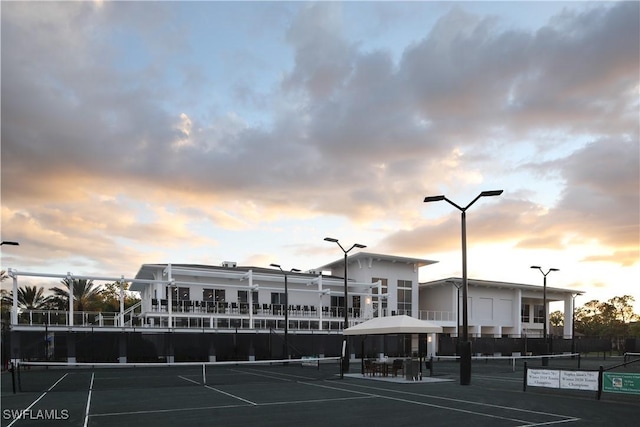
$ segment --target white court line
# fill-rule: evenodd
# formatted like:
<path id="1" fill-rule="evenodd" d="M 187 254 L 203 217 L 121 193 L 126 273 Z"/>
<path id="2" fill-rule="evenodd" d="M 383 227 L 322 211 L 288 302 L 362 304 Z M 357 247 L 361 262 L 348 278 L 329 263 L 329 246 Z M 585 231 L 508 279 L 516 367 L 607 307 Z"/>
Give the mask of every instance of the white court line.
<path id="1" fill-rule="evenodd" d="M 87 427 L 88 425 L 89 414 L 91 398 L 94 380 L 95 374 L 95 372 L 92 372 L 91 380 L 89 390 L 86 408 L 85 414 L 84 427 Z"/>
<path id="2" fill-rule="evenodd" d="M 204 385 L 204 387 L 217 392 L 244 402 L 254 406 L 258 405 L 256 403 L 242 398 L 215 388 L 208 385 Z M 201 385 L 201 383 L 185 377 L 183 376 L 177 376 L 182 379 L 196 384 Z"/>
<path id="3" fill-rule="evenodd" d="M 500 405 L 491 404 L 445 397 L 441 396 L 417 393 L 404 391 L 379 388 L 375 387 L 356 384 L 350 384 L 356 387 L 367 388 L 369 389 L 386 391 L 400 394 L 404 394 L 435 399 L 450 401 L 458 403 L 470 404 L 480 406 L 484 406 L 492 408 L 501 409 L 517 412 L 529 413 L 539 415 L 551 416 L 568 420 L 580 420 L 573 417 L 562 415 L 546 412 L 516 408 Z M 539 425 L 545 425 L 543 423 Z"/>
<path id="4" fill-rule="evenodd" d="M 434 404 L 405 399 L 391 397 L 382 395 L 367 393 L 341 388 L 309 383 L 304 384 L 320 387 L 337 390 L 357 393 L 362 394 L 366 394 L 384 399 L 392 400 L 412 404 L 431 407 L 457 412 L 497 419 L 512 421 L 522 423 L 527 426 L 533 424 L 525 420 L 489 414 L 485 413 L 462 409 L 455 408 Z M 377 390 L 392 391 L 387 389 L 379 389 Z M 364 387 L 375 389 L 374 387 Z M 458 402 L 464 402 L 463 400 Z"/>
<path id="5" fill-rule="evenodd" d="M 69 374 L 67 373 L 66 373 L 58 380 L 48 389 L 30 405 L 22 412 L 25 413 L 28 411 L 39 401 L 49 392 L 60 382 Z M 10 427 L 14 424 L 19 420 L 22 419 L 19 417 L 14 419 L 11 423 L 6 426 Z"/>
<path id="6" fill-rule="evenodd" d="M 233 408 L 246 407 L 249 405 L 243 404 L 238 404 L 236 405 L 222 405 L 216 406 L 196 407 L 184 408 L 164 409 L 150 410 L 128 411 L 109 413 L 104 413 L 92 414 L 91 417 L 104 417 L 115 416 L 128 415 L 147 414 L 164 413 L 175 412 L 192 411 L 201 410 L 222 409 Z"/>
<path id="7" fill-rule="evenodd" d="M 182 376 L 179 375 L 178 378 L 180 378 L 186 381 L 191 382 L 198 385 L 203 385 L 200 382 L 190 379 L 186 377 Z"/>
<path id="8" fill-rule="evenodd" d="M 204 387 L 220 393 L 239 400 L 247 403 L 254 406 L 257 406 L 258 404 L 254 402 L 242 398 L 215 388 L 207 385 Z"/>
<path id="9" fill-rule="evenodd" d="M 580 421 L 580 418 L 570 418 L 568 419 L 560 420 L 548 422 L 540 423 L 535 423 L 525 424 L 521 426 L 516 426 L 519 427 L 527 427 L 542 426 L 558 424 L 572 422 Z"/>
<path id="10" fill-rule="evenodd" d="M 103 417 L 127 415 L 152 414 L 157 413 L 164 413 L 175 412 L 192 411 L 218 409 L 229 409 L 247 407 L 251 405 L 241 404 L 234 405 L 207 406 L 203 407 L 179 408 L 170 409 L 150 410 L 146 410 L 122 412 L 110 413 L 92 414 L 91 417 Z M 293 404 L 316 403 L 322 403 L 334 401 L 354 400 L 370 398 L 375 396 L 357 396 L 359 397 L 345 398 L 323 399 L 314 399 L 302 401 L 290 401 L 274 402 L 257 404 L 254 406 L 268 406 Z"/>

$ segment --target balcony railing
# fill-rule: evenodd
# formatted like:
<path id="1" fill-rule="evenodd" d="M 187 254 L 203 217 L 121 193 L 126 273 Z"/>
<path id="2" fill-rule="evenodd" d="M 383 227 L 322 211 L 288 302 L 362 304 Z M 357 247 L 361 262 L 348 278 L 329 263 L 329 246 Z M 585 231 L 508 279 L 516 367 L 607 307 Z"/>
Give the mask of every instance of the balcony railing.
<path id="1" fill-rule="evenodd" d="M 419 317 L 421 320 L 432 321 L 445 321 L 456 322 L 456 313 L 452 311 L 439 311 L 421 310 L 419 313 Z"/>
<path id="2" fill-rule="evenodd" d="M 118 312 L 107 312 L 73 311 L 73 326 L 88 327 L 162 327 L 193 328 L 284 329 L 284 306 L 279 304 L 254 304 L 250 314 L 248 304 L 224 303 L 209 305 L 179 303 L 172 306 L 171 314 L 167 309 L 167 305 L 153 304 L 150 311 L 143 312 L 139 304 L 127 309 L 122 315 Z M 290 305 L 288 315 L 290 329 L 306 330 L 311 329 L 341 330 L 344 317 L 344 307 L 322 307 L 319 312 L 316 306 L 302 305 Z M 21 310 L 18 314 L 18 325 L 41 326 L 69 326 L 69 312 L 52 310 Z M 363 310 L 348 308 L 348 315 L 350 327 L 364 320 Z"/>

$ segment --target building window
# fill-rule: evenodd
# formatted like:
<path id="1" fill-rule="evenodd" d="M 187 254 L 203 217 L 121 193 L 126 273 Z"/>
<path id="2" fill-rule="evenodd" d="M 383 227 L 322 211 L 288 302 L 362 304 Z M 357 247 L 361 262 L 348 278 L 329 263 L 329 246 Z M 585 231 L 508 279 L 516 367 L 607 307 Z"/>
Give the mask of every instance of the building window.
<path id="1" fill-rule="evenodd" d="M 372 302 L 373 312 L 374 316 L 378 316 L 378 307 L 380 303 L 381 305 L 383 314 L 381 315 L 386 316 L 387 312 L 387 298 L 381 298 L 377 297 L 378 293 L 378 287 L 374 286 L 372 289 Z M 386 295 L 388 287 L 388 279 L 384 278 L 377 278 L 372 278 L 372 283 L 381 282 L 381 293 Z"/>
<path id="2" fill-rule="evenodd" d="M 544 323 L 544 306 L 542 305 L 535 305 L 534 308 L 534 323 Z"/>
<path id="3" fill-rule="evenodd" d="M 249 303 L 248 298 L 248 291 L 238 291 L 238 302 L 241 303 Z M 258 302 L 258 291 L 252 291 L 252 302 L 255 304 L 259 303 Z"/>
<path id="4" fill-rule="evenodd" d="M 521 322 L 524 323 L 529 323 L 530 321 L 529 305 L 523 304 L 521 308 Z"/>
<path id="5" fill-rule="evenodd" d="M 271 295 L 271 303 L 272 309 L 274 314 L 284 314 L 285 302 L 285 293 L 272 292 Z"/>
<path id="6" fill-rule="evenodd" d="M 185 287 L 172 287 L 171 290 L 171 297 L 173 301 L 186 301 L 190 299 L 190 289 Z M 167 292 L 169 292 L 169 287 L 167 287 Z"/>
<path id="7" fill-rule="evenodd" d="M 215 289 L 214 292 L 215 301 L 218 302 L 225 302 L 226 300 L 225 294 L 225 290 L 223 289 Z"/>
<path id="8" fill-rule="evenodd" d="M 411 315 L 412 309 L 412 281 L 408 280 L 398 280 L 397 299 L 397 304 L 398 314 Z"/>
<path id="9" fill-rule="evenodd" d="M 330 310 L 331 314 L 335 317 L 340 317 L 344 316 L 344 300 L 345 302 L 344 296 L 331 296 L 331 305 Z"/>

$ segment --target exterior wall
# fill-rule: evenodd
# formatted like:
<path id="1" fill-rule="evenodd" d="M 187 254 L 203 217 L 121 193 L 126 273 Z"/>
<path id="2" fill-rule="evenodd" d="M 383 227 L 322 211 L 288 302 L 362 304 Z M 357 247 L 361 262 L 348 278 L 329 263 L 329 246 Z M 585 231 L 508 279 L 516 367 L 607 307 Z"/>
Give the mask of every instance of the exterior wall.
<path id="1" fill-rule="evenodd" d="M 411 307 L 411 317 L 418 317 L 419 309 L 419 283 L 418 270 L 414 264 L 396 263 L 384 260 L 376 260 L 372 257 L 365 260 L 349 260 L 348 265 L 348 277 L 349 281 L 354 281 L 358 283 L 371 283 L 373 278 L 383 278 L 387 279 L 387 291 L 388 295 L 387 304 L 387 315 L 398 312 L 398 280 L 407 280 L 412 282 Z M 342 265 L 337 268 L 331 270 L 331 274 L 335 276 L 344 276 L 344 266 Z"/>
<path id="2" fill-rule="evenodd" d="M 512 327 L 515 325 L 514 310 L 514 306 L 519 306 L 519 301 L 515 301 L 515 296 L 512 290 L 485 288 L 469 286 L 469 299 L 468 303 L 469 307 L 469 321 L 470 325 L 476 325 L 496 327 Z"/>

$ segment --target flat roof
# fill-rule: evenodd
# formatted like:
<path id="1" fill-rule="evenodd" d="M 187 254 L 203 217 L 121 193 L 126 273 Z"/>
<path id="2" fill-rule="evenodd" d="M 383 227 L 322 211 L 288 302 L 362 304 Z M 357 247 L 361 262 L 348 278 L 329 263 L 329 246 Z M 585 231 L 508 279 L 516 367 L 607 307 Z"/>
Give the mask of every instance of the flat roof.
<path id="1" fill-rule="evenodd" d="M 467 282 L 469 286 L 474 286 L 492 288 L 516 289 L 517 288 L 539 292 L 543 287 L 542 285 L 535 285 L 511 282 L 507 282 L 475 279 L 468 278 Z M 453 282 L 457 284 L 462 284 L 462 277 L 449 277 L 451 278 L 440 279 L 432 281 L 419 283 L 419 288 L 426 288 L 440 286 Z M 583 291 L 573 289 L 561 288 L 547 286 L 547 292 L 567 293 L 579 295 L 585 294 Z"/>

